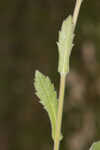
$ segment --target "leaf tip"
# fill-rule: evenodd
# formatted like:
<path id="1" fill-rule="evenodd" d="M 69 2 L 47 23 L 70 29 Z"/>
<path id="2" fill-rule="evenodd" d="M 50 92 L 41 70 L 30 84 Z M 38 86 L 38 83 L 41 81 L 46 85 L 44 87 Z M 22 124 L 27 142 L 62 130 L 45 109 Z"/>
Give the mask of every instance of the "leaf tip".
<path id="1" fill-rule="evenodd" d="M 35 72 L 35 77 L 39 75 L 40 72 L 37 70 Z"/>

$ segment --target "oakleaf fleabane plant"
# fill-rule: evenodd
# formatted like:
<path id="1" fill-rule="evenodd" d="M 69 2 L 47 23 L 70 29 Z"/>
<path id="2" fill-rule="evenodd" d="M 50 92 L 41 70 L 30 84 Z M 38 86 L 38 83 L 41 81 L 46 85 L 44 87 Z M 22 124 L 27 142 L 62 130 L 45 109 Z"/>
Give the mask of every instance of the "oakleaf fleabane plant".
<path id="1" fill-rule="evenodd" d="M 35 80 L 34 85 L 36 90 L 36 94 L 39 98 L 40 99 L 40 103 L 44 106 L 45 110 L 47 111 L 51 122 L 52 132 L 52 136 L 53 140 L 55 139 L 56 127 L 57 114 L 58 108 L 58 104 L 57 95 L 53 85 L 50 80 L 49 77 L 45 77 L 43 74 L 38 71 L 36 71 L 35 74 Z M 68 73 L 69 69 L 69 58 L 71 51 L 72 47 L 73 35 L 73 31 L 72 16 L 70 16 L 63 22 L 61 30 L 59 33 L 59 42 L 57 43 L 59 51 L 59 63 L 58 72 L 65 75 Z M 62 136 L 60 132 L 60 141 L 62 138 Z M 66 35 L 67 33 L 67 37 Z"/>
<path id="2" fill-rule="evenodd" d="M 53 85 L 48 77 L 46 77 L 41 73 L 38 71 L 36 71 L 35 76 L 35 80 L 34 85 L 36 90 L 36 94 L 40 100 L 40 102 L 48 113 L 50 119 L 52 130 L 52 137 L 54 141 L 54 150 L 59 150 L 59 148 L 60 142 L 62 138 L 61 129 L 62 119 L 63 107 L 64 99 L 65 83 L 66 75 L 68 74 L 69 70 L 69 63 L 71 52 L 73 45 L 74 33 L 78 16 L 81 4 L 83 0 L 76 0 L 76 3 L 73 16 L 69 15 L 63 22 L 62 24 L 61 31 L 59 31 L 59 36 L 57 44 L 58 46 L 59 59 L 58 64 L 58 71 L 60 74 L 60 82 L 59 93 L 59 97 L 57 100 L 57 95 Z"/>
<path id="3" fill-rule="evenodd" d="M 69 71 L 69 60 L 71 52 L 73 45 L 74 31 L 74 27 L 72 17 L 71 15 L 65 19 L 62 24 L 61 31 L 59 31 L 59 39 L 57 43 L 58 47 L 59 57 L 58 67 L 58 71 L 60 74 L 60 88 L 59 93 L 58 110 L 56 124 L 56 129 L 54 144 L 54 150 L 58 150 L 59 148 L 61 131 L 62 116 L 63 110 L 64 97 L 65 85 L 66 76 Z"/>

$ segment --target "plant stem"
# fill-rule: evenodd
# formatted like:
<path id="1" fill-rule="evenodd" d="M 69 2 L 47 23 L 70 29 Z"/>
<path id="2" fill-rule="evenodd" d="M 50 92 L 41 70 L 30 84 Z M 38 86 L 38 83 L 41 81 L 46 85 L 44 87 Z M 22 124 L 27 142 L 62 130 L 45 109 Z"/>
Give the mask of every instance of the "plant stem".
<path id="1" fill-rule="evenodd" d="M 54 150 L 59 150 L 60 142 L 61 138 L 60 140 L 61 134 L 61 127 L 62 121 L 63 107 L 64 100 L 65 86 L 66 74 L 61 74 L 60 79 L 60 84 L 59 97 L 58 108 L 57 117 L 56 126 L 56 130 L 54 144 Z M 73 17 L 74 31 L 75 29 L 78 17 L 81 4 L 83 0 L 76 0 L 76 3 L 74 11 Z"/>
<path id="2" fill-rule="evenodd" d="M 73 18 L 74 30 L 75 30 L 76 25 L 79 13 L 81 5 L 81 4 L 83 0 L 76 0 L 76 4 L 74 9 Z"/>
<path id="3" fill-rule="evenodd" d="M 66 75 L 62 75 L 60 79 L 60 84 L 59 99 L 58 110 L 57 117 L 56 132 L 54 146 L 54 150 L 59 150 L 60 141 L 61 139 L 60 140 L 61 134 L 61 126 L 62 118 L 63 108 L 64 98 L 65 84 Z"/>

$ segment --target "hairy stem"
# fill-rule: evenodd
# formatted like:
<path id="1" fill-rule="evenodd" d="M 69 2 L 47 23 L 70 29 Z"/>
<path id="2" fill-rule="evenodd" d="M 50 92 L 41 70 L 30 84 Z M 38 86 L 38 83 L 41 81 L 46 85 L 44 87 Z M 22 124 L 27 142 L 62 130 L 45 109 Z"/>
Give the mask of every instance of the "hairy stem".
<path id="1" fill-rule="evenodd" d="M 81 4 L 83 0 L 76 0 L 76 4 L 74 9 L 73 18 L 74 29 L 75 29 L 78 17 L 81 5 Z"/>
<path id="2" fill-rule="evenodd" d="M 60 142 L 61 138 L 60 140 L 61 134 L 61 128 L 62 120 L 63 108 L 64 98 L 65 86 L 66 74 L 61 74 L 60 79 L 60 84 L 59 97 L 58 110 L 57 117 L 56 126 L 56 130 L 54 144 L 54 150 L 59 150 Z M 74 11 L 73 17 L 74 31 L 75 29 L 78 17 L 81 4 L 83 0 L 76 0 L 76 3 Z"/>
<path id="3" fill-rule="evenodd" d="M 63 106 L 64 100 L 63 102 L 64 97 L 65 85 L 65 79 L 66 79 L 65 75 L 62 75 L 60 81 L 60 85 L 59 98 L 58 111 L 57 118 L 56 133 L 55 137 L 54 150 L 59 150 L 60 141 L 61 139 L 60 140 L 61 134 L 61 126 L 62 118 Z"/>

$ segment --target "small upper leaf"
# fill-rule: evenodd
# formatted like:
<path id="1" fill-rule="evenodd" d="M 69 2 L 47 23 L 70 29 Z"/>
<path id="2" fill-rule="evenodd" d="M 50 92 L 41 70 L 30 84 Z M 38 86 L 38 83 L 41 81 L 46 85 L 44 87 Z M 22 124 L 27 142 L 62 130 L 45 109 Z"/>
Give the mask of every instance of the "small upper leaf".
<path id="1" fill-rule="evenodd" d="M 92 144 L 94 145 L 91 146 L 90 150 L 100 150 L 100 141 L 98 142 Z"/>
<path id="2" fill-rule="evenodd" d="M 70 14 L 70 16 L 66 18 L 63 22 L 61 29 L 61 31 L 59 31 L 59 41 L 57 42 L 59 55 L 59 61 L 58 68 L 58 72 L 62 74 L 67 74 L 69 71 L 69 60 L 71 52 L 73 45 L 74 32 L 73 34 L 74 30 L 74 26 L 72 21 L 72 17 Z"/>
<path id="3" fill-rule="evenodd" d="M 52 137 L 54 141 L 55 136 L 56 120 L 58 106 L 57 95 L 53 85 L 48 77 L 46 77 L 41 73 L 38 71 L 36 71 L 35 76 L 35 81 L 34 85 L 36 90 L 36 95 L 40 98 L 40 102 L 44 107 L 48 113 L 51 123 L 52 129 Z"/>

